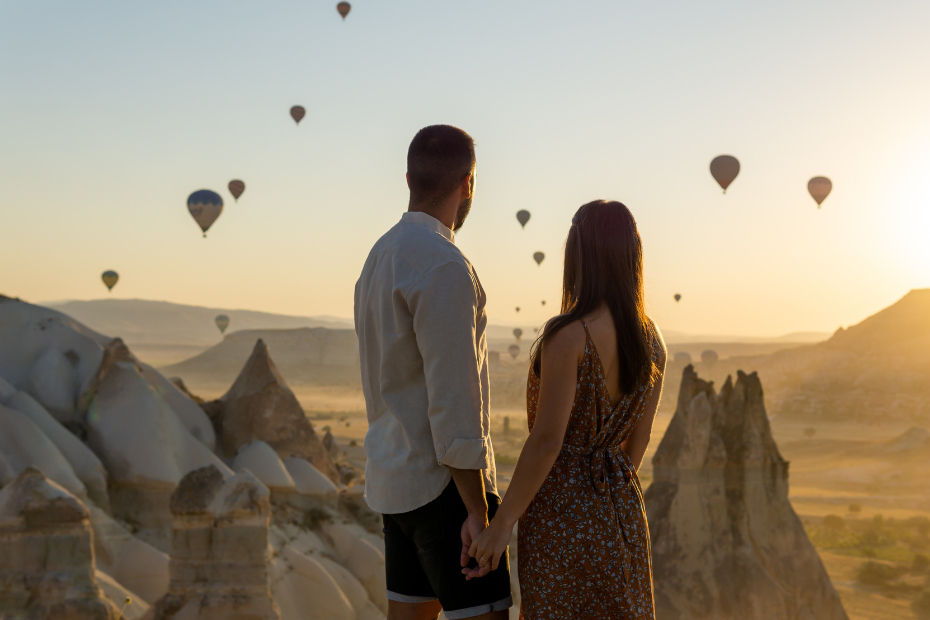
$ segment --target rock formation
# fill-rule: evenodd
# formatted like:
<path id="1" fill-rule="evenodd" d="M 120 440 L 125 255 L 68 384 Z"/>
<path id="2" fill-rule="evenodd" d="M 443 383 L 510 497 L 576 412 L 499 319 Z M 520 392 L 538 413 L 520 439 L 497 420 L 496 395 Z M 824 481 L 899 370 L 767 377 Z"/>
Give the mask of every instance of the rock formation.
<path id="1" fill-rule="evenodd" d="M 0 296 L 0 618 L 7 620 L 114 620 L 122 610 L 122 620 L 145 618 L 212 618 L 261 620 L 280 617 L 273 599 L 280 598 L 281 620 L 384 620 L 384 562 L 377 516 L 364 505 L 361 484 L 345 489 L 341 482 L 356 481 L 362 473 L 343 461 L 336 466 L 261 344 L 224 400 L 206 403 L 138 360 L 120 339 L 102 336 L 56 311 Z M 224 429 L 236 450 L 222 453 Z"/>
<path id="2" fill-rule="evenodd" d="M 10 620 L 116 620 L 118 612 L 116 606 L 105 596 L 96 579 L 89 513 L 81 501 L 34 469 L 26 469 L 12 482 L 0 489 L 0 617 Z"/>
<path id="3" fill-rule="evenodd" d="M 684 371 L 676 412 L 653 459 L 654 481 L 645 494 L 652 545 L 657 620 L 733 620 L 751 618 L 761 620 L 846 620 L 847 616 L 825 570 L 788 499 L 788 464 L 781 456 L 774 441 L 764 407 L 761 382 L 756 374 L 739 373 L 735 386 L 729 377 L 718 395 L 711 384 L 698 378 L 690 364 Z"/>
<path id="4" fill-rule="evenodd" d="M 222 472 L 213 465 L 190 472 L 184 477 L 171 497 L 170 505 L 174 521 L 171 551 L 171 580 L 168 593 L 153 605 L 144 617 L 148 620 L 184 619 L 223 620 L 234 618 L 246 620 L 280 620 L 280 614 L 269 589 L 268 570 L 268 532 L 271 512 L 270 495 L 267 488 L 246 470 L 226 480 Z"/>
<path id="5" fill-rule="evenodd" d="M 300 404 L 271 359 L 266 344 L 258 339 L 251 355 L 231 388 L 219 401 L 219 405 L 207 406 L 214 419 L 214 425 L 220 429 L 220 444 L 225 455 L 230 458 L 237 454 L 242 447 L 258 439 L 271 446 L 282 458 L 303 457 L 332 480 L 338 480 L 338 473 Z"/>

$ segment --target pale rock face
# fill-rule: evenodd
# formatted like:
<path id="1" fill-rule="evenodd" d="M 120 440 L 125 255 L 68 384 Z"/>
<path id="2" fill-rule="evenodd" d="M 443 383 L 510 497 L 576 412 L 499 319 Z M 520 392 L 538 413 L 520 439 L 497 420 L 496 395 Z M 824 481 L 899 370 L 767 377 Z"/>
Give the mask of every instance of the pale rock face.
<path id="1" fill-rule="evenodd" d="M 81 501 L 34 469 L 28 469 L 0 491 L 0 617 L 10 620 L 116 620 L 117 610 L 100 589 L 95 577 L 91 529 L 88 521 L 89 513 Z"/>
<path id="2" fill-rule="evenodd" d="M 105 464 L 111 477 L 119 481 L 131 481 L 141 479 L 177 484 L 186 473 L 201 467 L 213 465 L 230 476 L 233 472 L 189 432 L 175 412 L 141 374 L 134 364 L 117 361 L 101 381 L 88 411 L 89 443 Z"/>
<path id="3" fill-rule="evenodd" d="M 97 567 L 105 572 L 131 591 L 147 604 L 160 598 L 168 591 L 169 579 L 169 558 L 167 554 L 135 537 L 120 524 L 99 508 L 90 504 L 88 508 L 91 514 L 90 520 L 94 533 L 95 562 Z"/>
<path id="4" fill-rule="evenodd" d="M 335 484 L 305 459 L 298 457 L 290 457 L 283 460 L 283 463 L 294 482 L 298 492 L 305 495 L 327 499 L 332 499 L 338 496 L 338 489 Z"/>
<path id="5" fill-rule="evenodd" d="M 341 523 L 331 523 L 324 526 L 325 533 L 332 539 L 336 560 L 351 572 L 365 588 L 371 600 L 383 613 L 387 614 L 386 582 L 384 553 L 352 527 Z"/>
<path id="6" fill-rule="evenodd" d="M 226 620 L 234 618 L 254 620 L 278 620 L 280 615 L 269 588 L 268 570 L 269 552 L 268 533 L 271 508 L 269 491 L 247 469 L 224 480 L 224 474 L 215 465 L 191 471 L 184 477 L 171 497 L 170 506 L 173 517 L 170 569 L 171 579 L 168 593 L 154 604 L 144 616 L 145 620 Z"/>
<path id="7" fill-rule="evenodd" d="M 295 456 L 305 458 L 332 480 L 338 479 L 338 473 L 329 456 L 296 398 L 275 366 L 264 343 L 258 340 L 252 353 L 232 387 L 219 401 L 218 414 L 222 430 L 220 443 L 226 455 L 237 454 L 241 447 L 257 439 L 266 442 L 283 458 Z"/>
<path id="8" fill-rule="evenodd" d="M 75 474 L 71 466 L 52 441 L 24 414 L 4 406 L 0 405 L 0 452 L 7 469 L 6 476 L 17 476 L 23 471 L 31 467 L 36 469 L 71 493 L 80 497 L 86 497 L 86 491 L 83 484 Z"/>
<path id="9" fill-rule="evenodd" d="M 285 546 L 281 554 L 271 562 L 271 584 L 273 596 L 281 611 L 281 620 L 356 620 L 356 614 L 351 603 L 336 581 L 324 567 L 314 559 Z"/>
<path id="10" fill-rule="evenodd" d="M 71 422 L 78 397 L 87 389 L 103 358 L 103 349 L 110 340 L 57 311 L 0 296 L 0 375 L 16 388 L 22 390 L 30 384 L 32 395 L 62 422 Z M 42 357 L 41 367 L 49 369 L 49 375 L 33 369 Z M 49 404 L 62 406 L 59 410 Z"/>
<path id="11" fill-rule="evenodd" d="M 242 447 L 233 462 L 233 469 L 237 472 L 248 470 L 262 483 L 274 492 L 280 489 L 295 490 L 295 482 L 273 448 L 263 441 L 257 440 Z"/>
<path id="12" fill-rule="evenodd" d="M 846 620 L 847 616 L 823 566 L 788 499 L 788 467 L 773 440 L 762 397 L 762 387 L 757 375 L 739 372 L 735 386 L 729 378 L 718 395 L 711 384 L 699 379 L 690 364 L 684 371 L 676 413 L 654 457 L 654 482 L 644 494 L 652 542 L 657 620 L 699 619 L 730 620 L 753 618 L 767 620 Z"/>
<path id="13" fill-rule="evenodd" d="M 69 363 L 62 352 L 54 348 L 49 348 L 36 360 L 26 381 L 25 390 L 61 421 L 68 421 L 74 418 L 78 392 L 77 379 L 74 369 Z"/>
<path id="14" fill-rule="evenodd" d="M 0 402 L 8 407 L 21 413 L 30 419 L 58 449 L 68 462 L 75 474 L 84 485 L 91 500 L 105 509 L 109 509 L 109 501 L 107 493 L 107 477 L 105 468 L 97 456 L 73 434 L 63 426 L 36 401 L 26 393 L 15 391 L 5 399 L 0 393 Z"/>
<path id="15" fill-rule="evenodd" d="M 201 407 L 169 380 L 149 365 L 143 363 L 139 363 L 142 375 L 152 386 L 161 398 L 168 404 L 191 434 L 211 451 L 216 450 L 216 439 L 214 429 L 208 417 Z"/>
<path id="16" fill-rule="evenodd" d="M 325 557 L 317 557 L 319 562 L 333 578 L 339 587 L 349 600 L 356 614 L 356 620 L 382 620 L 386 617 L 382 612 L 369 598 L 367 590 L 347 569 L 335 562 Z"/>

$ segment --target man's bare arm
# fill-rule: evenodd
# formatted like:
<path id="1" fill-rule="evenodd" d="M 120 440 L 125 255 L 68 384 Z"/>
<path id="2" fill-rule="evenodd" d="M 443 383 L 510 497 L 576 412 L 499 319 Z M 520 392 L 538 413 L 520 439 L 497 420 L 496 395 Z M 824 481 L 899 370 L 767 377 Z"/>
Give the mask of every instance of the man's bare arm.
<path id="1" fill-rule="evenodd" d="M 476 470 L 459 469 L 448 467 L 460 495 L 466 507 L 468 515 L 462 527 L 461 533 L 463 545 L 460 558 L 461 567 L 468 566 L 470 559 L 468 552 L 474 538 L 488 527 L 488 508 L 482 471 Z"/>

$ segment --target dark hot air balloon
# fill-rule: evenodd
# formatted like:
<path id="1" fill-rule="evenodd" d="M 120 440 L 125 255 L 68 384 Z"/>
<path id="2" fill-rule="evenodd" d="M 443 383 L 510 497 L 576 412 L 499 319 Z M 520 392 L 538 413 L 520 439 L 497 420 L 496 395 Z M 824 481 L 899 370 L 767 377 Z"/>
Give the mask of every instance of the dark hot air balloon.
<path id="1" fill-rule="evenodd" d="M 298 124 L 305 117 L 306 111 L 304 107 L 297 105 L 299 106 L 294 106 L 290 109 L 290 113 L 294 121 Z"/>
<path id="2" fill-rule="evenodd" d="M 521 328 L 516 328 L 513 330 L 513 334 L 518 342 L 520 342 L 523 332 Z"/>
<path id="3" fill-rule="evenodd" d="M 516 216 L 518 220 L 521 225 L 521 227 L 525 228 L 525 226 L 529 220 L 531 216 L 530 212 L 526 210 L 521 210 L 517 212 Z"/>
<path id="4" fill-rule="evenodd" d="M 717 362 L 719 358 L 718 354 L 712 350 L 705 350 L 701 355 L 701 361 L 709 367 L 713 367 Z"/>
<path id="5" fill-rule="evenodd" d="M 533 258 L 537 264 L 538 265 L 542 264 L 541 263 L 545 258 L 545 254 L 542 252 L 538 252 L 534 253 Z"/>
<path id="6" fill-rule="evenodd" d="M 819 208 L 822 203 L 830 193 L 832 189 L 832 182 L 827 177 L 813 177 L 808 184 L 808 189 L 810 194 L 816 202 Z"/>
<path id="7" fill-rule="evenodd" d="M 223 334 L 230 323 L 230 318 L 224 314 L 220 314 L 215 317 L 215 324 Z"/>
<path id="8" fill-rule="evenodd" d="M 516 307 L 515 309 L 518 314 L 520 311 L 520 307 Z"/>
<path id="9" fill-rule="evenodd" d="M 341 16 L 344 21 L 351 10 L 351 6 L 349 2 L 342 1 L 337 4 L 337 10 Z"/>
<path id="10" fill-rule="evenodd" d="M 521 349 L 520 349 L 519 345 L 515 344 L 511 344 L 508 349 L 508 351 L 512 358 L 515 359 L 519 354 Z"/>
<path id="11" fill-rule="evenodd" d="M 692 357 L 688 352 L 684 351 L 679 351 L 674 354 L 674 360 L 676 363 L 686 365 L 692 363 Z"/>
<path id="12" fill-rule="evenodd" d="M 230 181 L 228 185 L 229 192 L 234 198 L 237 201 L 240 196 L 241 196 L 245 189 L 245 183 L 240 180 L 236 179 Z"/>
<path id="13" fill-rule="evenodd" d="M 119 277 L 118 272 L 111 270 L 107 270 L 102 273 L 101 278 L 104 284 L 105 284 L 109 291 L 111 291 L 118 281 Z"/>
<path id="14" fill-rule="evenodd" d="M 676 293 L 674 296 L 674 298 L 676 302 L 680 302 L 681 296 L 681 295 Z"/>
<path id="15" fill-rule="evenodd" d="M 740 169 L 739 161 L 735 157 L 727 155 L 722 155 L 713 159 L 710 165 L 711 174 L 722 188 L 724 193 L 739 173 Z"/>
<path id="16" fill-rule="evenodd" d="M 206 237 L 206 232 L 221 214 L 223 209 L 224 204 L 220 195 L 210 190 L 203 189 L 193 192 L 189 197 L 187 203 L 188 209 L 192 216 L 203 231 L 203 236 Z"/>
<path id="17" fill-rule="evenodd" d="M 546 301 L 544 300 L 542 300 L 541 303 L 542 306 L 545 306 L 546 305 Z"/>

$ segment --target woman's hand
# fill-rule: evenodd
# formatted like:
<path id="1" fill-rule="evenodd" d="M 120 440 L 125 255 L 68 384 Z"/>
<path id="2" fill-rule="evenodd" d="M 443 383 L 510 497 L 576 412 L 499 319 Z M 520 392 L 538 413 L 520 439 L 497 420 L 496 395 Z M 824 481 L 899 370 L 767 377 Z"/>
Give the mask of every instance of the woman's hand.
<path id="1" fill-rule="evenodd" d="M 478 568 L 465 568 L 461 570 L 467 579 L 481 577 L 498 568 L 502 554 L 505 552 L 510 541 L 512 533 L 512 527 L 507 527 L 502 520 L 496 518 L 473 540 L 468 553 L 470 557 L 477 559 Z"/>

